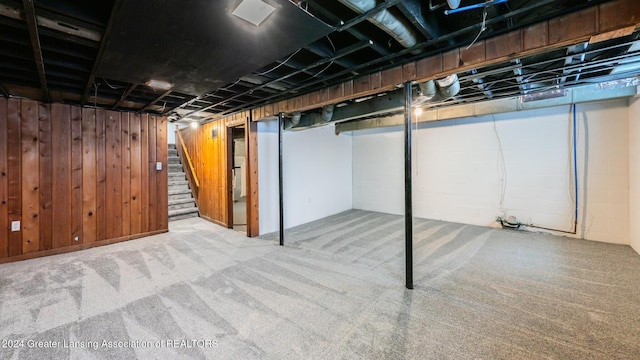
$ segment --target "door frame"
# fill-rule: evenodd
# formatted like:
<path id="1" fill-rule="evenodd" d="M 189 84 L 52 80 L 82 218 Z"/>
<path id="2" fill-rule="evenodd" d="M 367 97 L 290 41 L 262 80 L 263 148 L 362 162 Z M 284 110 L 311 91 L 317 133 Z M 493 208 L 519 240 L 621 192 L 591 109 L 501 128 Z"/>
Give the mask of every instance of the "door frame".
<path id="1" fill-rule="evenodd" d="M 226 167 L 225 171 L 227 192 L 227 203 L 225 207 L 227 214 L 227 228 L 233 228 L 233 161 L 233 128 L 244 126 L 246 176 L 245 181 L 246 187 L 246 235 L 249 237 L 259 236 L 258 192 L 257 151 L 257 124 L 251 120 L 250 116 L 244 119 L 228 122 L 226 125 L 227 136 L 226 153 Z"/>

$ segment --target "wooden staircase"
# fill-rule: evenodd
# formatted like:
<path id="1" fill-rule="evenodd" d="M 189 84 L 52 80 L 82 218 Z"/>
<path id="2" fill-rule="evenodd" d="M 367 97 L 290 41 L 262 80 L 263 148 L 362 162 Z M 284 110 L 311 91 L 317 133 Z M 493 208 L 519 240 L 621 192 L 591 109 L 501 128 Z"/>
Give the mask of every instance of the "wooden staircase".
<path id="1" fill-rule="evenodd" d="M 174 144 L 169 144 L 168 157 L 168 168 L 169 220 L 170 221 L 200 216 L 194 199 L 176 148 Z"/>

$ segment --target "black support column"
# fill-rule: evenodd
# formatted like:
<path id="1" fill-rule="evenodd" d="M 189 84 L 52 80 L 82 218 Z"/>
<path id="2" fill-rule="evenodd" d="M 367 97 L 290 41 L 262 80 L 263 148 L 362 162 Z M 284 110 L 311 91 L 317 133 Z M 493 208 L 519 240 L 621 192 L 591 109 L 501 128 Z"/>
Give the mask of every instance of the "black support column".
<path id="1" fill-rule="evenodd" d="M 412 104 L 412 86 L 411 82 L 407 82 L 404 87 L 405 91 L 405 112 L 404 135 L 404 153 L 405 175 L 404 179 L 405 189 L 405 239 L 406 289 L 413 289 L 413 246 L 412 242 L 413 236 L 412 193 L 412 168 L 411 145 Z"/>
<path id="2" fill-rule="evenodd" d="M 284 246 L 284 214 L 283 191 L 283 129 L 284 125 L 283 118 L 283 114 L 279 112 L 278 119 L 278 134 L 279 152 L 278 150 L 279 158 L 279 222 L 279 242 L 280 246 Z"/>

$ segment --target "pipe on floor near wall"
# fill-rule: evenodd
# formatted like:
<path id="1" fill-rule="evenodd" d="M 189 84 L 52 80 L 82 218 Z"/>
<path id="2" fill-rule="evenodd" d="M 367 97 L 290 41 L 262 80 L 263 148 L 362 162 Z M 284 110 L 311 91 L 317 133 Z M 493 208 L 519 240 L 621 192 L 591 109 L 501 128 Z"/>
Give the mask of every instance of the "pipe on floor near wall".
<path id="1" fill-rule="evenodd" d="M 407 21 L 405 21 L 394 14 L 387 9 L 385 9 L 375 14 L 369 18 L 369 21 L 389 34 L 405 48 L 409 48 L 415 46 L 419 41 L 415 31 Z M 375 0 L 338 0 L 343 4 L 358 13 L 364 13 L 376 7 L 378 2 Z M 417 50 L 416 53 L 419 53 L 423 50 Z"/>

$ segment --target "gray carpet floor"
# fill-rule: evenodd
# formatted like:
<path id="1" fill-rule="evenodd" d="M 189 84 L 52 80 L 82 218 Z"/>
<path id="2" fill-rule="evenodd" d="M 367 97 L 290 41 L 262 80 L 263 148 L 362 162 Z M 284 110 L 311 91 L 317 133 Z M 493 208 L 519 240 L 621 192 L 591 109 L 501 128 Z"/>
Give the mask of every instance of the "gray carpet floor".
<path id="1" fill-rule="evenodd" d="M 398 216 L 353 210 L 288 230 L 286 247 L 277 247 L 275 233 L 254 239 L 196 218 L 171 222 L 170 233 L 69 254 L 0 265 L 0 359 L 498 359 L 640 359 L 640 257 L 631 247 L 420 219 L 415 219 L 415 290 L 404 290 L 403 219 Z"/>

